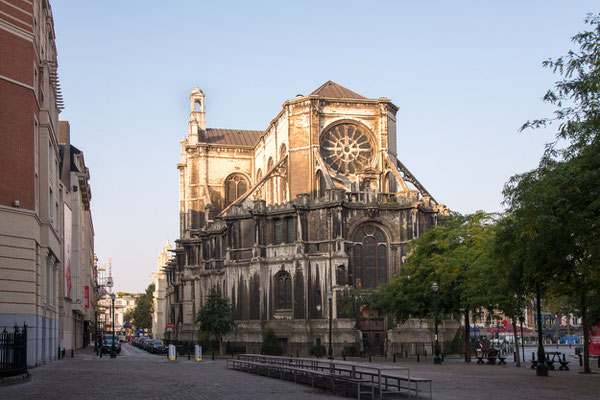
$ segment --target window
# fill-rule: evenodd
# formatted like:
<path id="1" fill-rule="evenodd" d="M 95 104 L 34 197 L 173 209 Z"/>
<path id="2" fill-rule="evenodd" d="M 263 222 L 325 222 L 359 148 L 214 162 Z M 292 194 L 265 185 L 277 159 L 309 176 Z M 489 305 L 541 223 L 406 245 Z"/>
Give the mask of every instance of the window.
<path id="1" fill-rule="evenodd" d="M 279 244 L 283 242 L 283 221 L 280 219 L 276 219 L 274 222 L 274 244 Z"/>
<path id="2" fill-rule="evenodd" d="M 316 174 L 316 193 L 315 197 L 317 198 L 321 198 L 325 196 L 325 190 L 326 186 L 325 179 L 321 170 L 318 170 Z"/>
<path id="3" fill-rule="evenodd" d="M 243 175 L 239 174 L 233 174 L 228 177 L 225 182 L 225 207 L 232 203 L 244 194 L 248 189 L 248 183 L 246 179 Z"/>
<path id="4" fill-rule="evenodd" d="M 386 174 L 384 182 L 384 186 L 383 191 L 389 193 L 395 193 L 399 190 L 397 190 L 397 185 L 395 177 L 393 176 L 391 172 L 390 172 Z"/>
<path id="5" fill-rule="evenodd" d="M 287 243 L 291 243 L 295 242 L 296 238 L 296 226 L 294 217 L 289 217 L 291 218 L 286 218 L 287 236 L 286 241 Z"/>
<path id="6" fill-rule="evenodd" d="M 387 250 L 387 242 L 383 233 L 379 228 L 371 224 L 366 224 L 357 230 L 354 236 L 352 267 L 349 272 L 350 277 L 353 281 L 356 288 L 363 288 L 374 289 L 379 284 L 387 282 Z"/>
<path id="7" fill-rule="evenodd" d="M 330 128 L 321 136 L 320 151 L 323 159 L 335 170 L 343 174 L 353 174 L 361 171 L 371 164 L 374 156 L 374 149 L 373 140 L 370 134 L 365 128 L 353 123 L 341 123 Z"/>
<path id="8" fill-rule="evenodd" d="M 276 275 L 275 279 L 276 283 L 276 309 L 292 309 L 291 302 L 292 297 L 291 286 L 291 278 L 288 272 L 281 272 Z"/>
<path id="9" fill-rule="evenodd" d="M 272 204 L 275 202 L 274 195 L 274 183 L 272 178 L 270 178 L 267 182 L 267 197 L 268 195 L 267 202 L 268 204 Z M 269 158 L 267 166 L 267 174 L 273 167 L 273 159 Z"/>

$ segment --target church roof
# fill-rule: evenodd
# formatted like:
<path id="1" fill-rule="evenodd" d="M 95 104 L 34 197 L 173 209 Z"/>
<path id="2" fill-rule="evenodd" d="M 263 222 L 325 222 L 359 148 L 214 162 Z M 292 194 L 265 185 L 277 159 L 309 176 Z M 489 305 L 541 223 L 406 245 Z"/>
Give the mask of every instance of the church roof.
<path id="1" fill-rule="evenodd" d="M 364 99 L 366 98 L 334 82 L 329 80 L 313 92 L 310 94 L 313 95 L 329 98 L 354 99 Z"/>
<path id="2" fill-rule="evenodd" d="M 254 146 L 264 131 L 233 129 L 218 129 L 210 128 L 206 130 L 204 143 L 215 144 L 219 144 L 241 146 Z"/>

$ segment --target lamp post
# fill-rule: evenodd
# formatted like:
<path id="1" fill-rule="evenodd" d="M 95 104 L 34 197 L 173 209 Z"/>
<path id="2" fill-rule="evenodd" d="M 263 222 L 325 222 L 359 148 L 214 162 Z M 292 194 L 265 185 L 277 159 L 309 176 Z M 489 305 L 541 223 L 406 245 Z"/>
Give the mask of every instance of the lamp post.
<path id="1" fill-rule="evenodd" d="M 441 365 L 442 362 L 440 356 L 440 348 L 438 338 L 438 293 L 439 287 L 437 283 L 433 283 L 432 288 L 434 295 L 434 314 L 435 336 L 435 351 L 434 364 Z"/>
<path id="2" fill-rule="evenodd" d="M 115 316 L 115 294 L 111 292 L 112 306 L 112 333 L 111 348 L 111 352 L 110 357 L 112 358 L 116 358 L 115 345 L 114 346 L 115 338 L 115 320 L 114 322 Z"/>
<path id="3" fill-rule="evenodd" d="M 329 306 L 329 342 L 328 355 L 328 359 L 332 360 L 333 358 L 332 336 L 332 303 L 333 293 L 330 289 L 327 294 L 328 298 Z"/>

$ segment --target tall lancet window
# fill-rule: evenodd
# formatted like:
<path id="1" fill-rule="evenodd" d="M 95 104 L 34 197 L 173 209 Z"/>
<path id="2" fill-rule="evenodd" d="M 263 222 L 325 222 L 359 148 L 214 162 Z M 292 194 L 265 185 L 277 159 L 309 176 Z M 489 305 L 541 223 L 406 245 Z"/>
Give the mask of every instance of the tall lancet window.
<path id="1" fill-rule="evenodd" d="M 243 175 L 239 174 L 232 174 L 226 179 L 225 184 L 225 207 L 232 203 L 245 193 L 248 189 L 248 183 L 246 179 Z"/>

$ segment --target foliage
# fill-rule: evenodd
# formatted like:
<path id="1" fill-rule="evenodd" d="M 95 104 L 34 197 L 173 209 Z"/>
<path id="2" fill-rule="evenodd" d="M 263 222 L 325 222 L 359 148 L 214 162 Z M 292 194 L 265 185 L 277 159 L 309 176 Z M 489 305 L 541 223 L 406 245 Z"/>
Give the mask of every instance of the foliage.
<path id="1" fill-rule="evenodd" d="M 234 329 L 235 325 L 233 317 L 233 309 L 229 301 L 221 296 L 220 292 L 215 288 L 213 287 L 210 293 L 207 297 L 204 306 L 197 312 L 197 320 L 200 324 L 200 330 L 214 336 L 219 341 L 220 347 L 222 343 L 222 336 L 230 332 Z"/>
<path id="2" fill-rule="evenodd" d="M 347 357 L 356 357 L 360 356 L 360 353 L 357 347 L 353 345 L 346 345 L 348 346 L 344 346 L 344 352 Z"/>
<path id="3" fill-rule="evenodd" d="M 280 356 L 283 351 L 277 339 L 274 331 L 269 328 L 266 333 L 261 348 L 261 354 L 266 355 Z"/>
<path id="4" fill-rule="evenodd" d="M 496 216 L 492 214 L 478 212 L 471 215 L 462 216 L 457 214 L 443 224 L 425 231 L 422 236 L 413 240 L 410 245 L 411 253 L 399 274 L 389 284 L 381 286 L 378 291 L 371 294 L 366 300 L 370 308 L 394 315 L 398 322 L 403 322 L 411 317 L 422 318 L 433 317 L 435 296 L 440 315 L 465 315 L 466 329 L 469 329 L 469 312 L 478 307 L 490 305 L 491 301 L 488 296 L 488 280 L 491 262 L 489 249 L 493 238 L 493 226 Z M 465 360 L 470 362 L 469 343 L 465 341 Z M 438 283 L 439 291 L 434 295 L 432 283 Z"/>
<path id="5" fill-rule="evenodd" d="M 150 284 L 144 293 L 136 299 L 135 307 L 131 313 L 132 325 L 137 329 L 149 330 L 152 328 L 152 324 L 153 304 L 154 284 Z"/>
<path id="6" fill-rule="evenodd" d="M 325 356 L 326 352 L 326 348 L 319 343 L 311 347 L 310 354 L 319 358 Z"/>
<path id="7" fill-rule="evenodd" d="M 586 343 L 593 301 L 598 298 L 600 283 L 600 134 L 600 16 L 589 15 L 586 23 L 594 26 L 593 30 L 580 33 L 573 37 L 573 42 L 579 45 L 579 51 L 569 51 L 567 55 L 556 60 L 548 60 L 543 64 L 562 76 L 553 89 L 548 91 L 543 100 L 557 107 L 553 118 L 545 118 L 528 122 L 522 128 L 545 126 L 556 121 L 560 123 L 555 142 L 549 143 L 537 169 L 510 178 L 504 190 L 505 198 L 511 215 L 519 225 L 518 236 L 521 241 L 514 245 L 521 249 L 524 283 L 531 290 L 543 292 L 552 297 L 561 296 L 569 301 L 573 308 L 578 310 L 583 319 L 584 339 Z M 584 360 L 585 371 L 589 372 L 589 351 L 585 345 Z M 562 139 L 568 144 L 563 148 L 557 148 Z"/>

